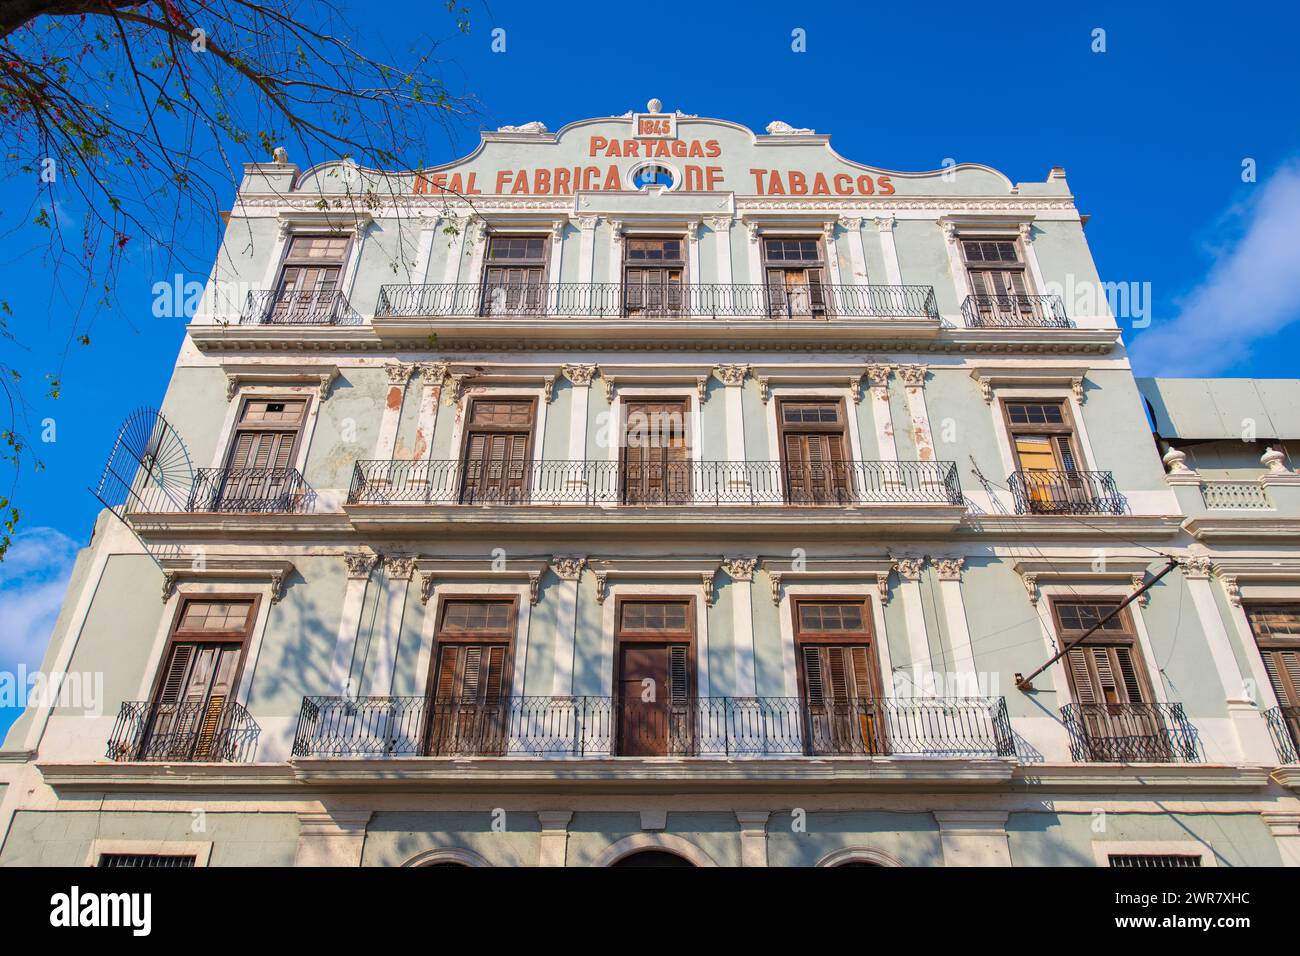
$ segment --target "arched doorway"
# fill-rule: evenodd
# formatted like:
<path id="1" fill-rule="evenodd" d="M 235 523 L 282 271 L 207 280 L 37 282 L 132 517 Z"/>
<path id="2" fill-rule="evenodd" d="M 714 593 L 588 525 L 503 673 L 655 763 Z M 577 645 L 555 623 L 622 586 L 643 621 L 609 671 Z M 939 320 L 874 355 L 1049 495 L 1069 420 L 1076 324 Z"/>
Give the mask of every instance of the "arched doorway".
<path id="1" fill-rule="evenodd" d="M 694 864 L 678 855 L 664 850 L 656 849 L 647 849 L 627 855 L 613 863 L 611 867 L 680 867 L 693 868 Z"/>

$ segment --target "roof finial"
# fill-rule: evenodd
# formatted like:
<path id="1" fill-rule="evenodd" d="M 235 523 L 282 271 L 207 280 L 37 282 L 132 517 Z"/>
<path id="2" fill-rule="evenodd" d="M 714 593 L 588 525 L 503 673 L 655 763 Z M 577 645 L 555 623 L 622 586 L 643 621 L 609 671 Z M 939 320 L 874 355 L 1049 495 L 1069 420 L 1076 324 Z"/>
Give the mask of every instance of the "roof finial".
<path id="1" fill-rule="evenodd" d="M 662 110 L 662 102 L 657 98 L 651 98 L 647 104 L 647 112 L 654 114 L 660 113 Z"/>

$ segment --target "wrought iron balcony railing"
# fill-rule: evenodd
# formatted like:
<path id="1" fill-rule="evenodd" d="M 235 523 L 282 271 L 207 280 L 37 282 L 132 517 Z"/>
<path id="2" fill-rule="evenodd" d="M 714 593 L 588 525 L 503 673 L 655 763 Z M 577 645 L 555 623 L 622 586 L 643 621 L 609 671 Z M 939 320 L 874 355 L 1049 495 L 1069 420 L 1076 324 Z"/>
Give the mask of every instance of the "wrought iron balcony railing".
<path id="1" fill-rule="evenodd" d="M 1209 480 L 1202 482 L 1201 488 L 1203 503 L 1207 509 L 1241 509 L 1264 510 L 1271 509 L 1273 506 L 1266 489 L 1256 481 Z"/>
<path id="2" fill-rule="evenodd" d="M 496 462 L 440 460 L 399 461 L 363 460 L 356 463 L 348 498 L 349 504 L 511 504 L 624 505 L 860 505 L 906 503 L 962 504 L 963 498 L 954 462 L 838 462 L 815 466 L 789 465 L 784 463 L 709 461 L 643 465 L 609 460 Z"/>
<path id="3" fill-rule="evenodd" d="M 963 301 L 962 312 L 966 325 L 975 328 L 1071 328 L 1072 324 L 1066 314 L 1061 298 L 1055 295 L 970 295 Z"/>
<path id="4" fill-rule="evenodd" d="M 116 761 L 233 762 L 246 762 L 253 759 L 260 728 L 242 706 L 231 701 L 214 698 L 206 701 L 184 701 L 169 703 L 142 701 L 123 701 L 107 746 L 106 757 Z"/>
<path id="5" fill-rule="evenodd" d="M 1300 763 L 1300 707 L 1286 706 L 1278 706 L 1265 711 L 1264 715 L 1281 765 Z"/>
<path id="6" fill-rule="evenodd" d="M 1204 762 L 1198 736 L 1180 703 L 1072 704 L 1060 708 L 1069 735 L 1072 759 L 1081 762 L 1132 762 L 1196 763 Z"/>
<path id="7" fill-rule="evenodd" d="M 345 295 L 339 291 L 254 290 L 249 292 L 240 320 L 240 324 L 265 325 L 336 325 L 347 324 L 357 321 Z"/>
<path id="8" fill-rule="evenodd" d="M 939 321 L 934 290 L 932 286 L 819 284 L 793 285 L 736 284 L 636 285 L 613 283 L 450 283 L 423 285 L 386 285 L 381 288 L 375 312 L 377 317 L 522 317 L 561 316 L 663 319 L 685 318 L 734 319 L 923 318 Z"/>
<path id="9" fill-rule="evenodd" d="M 528 697 L 494 700 L 432 700 L 422 697 L 304 697 L 293 748 L 294 756 L 505 756 L 560 755 L 576 757 L 652 756 L 925 755 L 940 757 L 1014 757 L 1014 745 L 1003 697 L 947 699 L 934 698 L 857 700 L 813 705 L 796 698 L 715 697 L 653 703 L 598 696 Z"/>
<path id="10" fill-rule="evenodd" d="M 1007 479 L 1017 514 L 1123 514 L 1125 504 L 1110 471 L 1063 471 L 1033 470 L 1015 472 Z"/>
<path id="11" fill-rule="evenodd" d="M 262 513 L 295 513 L 308 510 L 315 494 L 296 469 L 201 469 L 196 472 L 186 507 L 191 512 Z"/>

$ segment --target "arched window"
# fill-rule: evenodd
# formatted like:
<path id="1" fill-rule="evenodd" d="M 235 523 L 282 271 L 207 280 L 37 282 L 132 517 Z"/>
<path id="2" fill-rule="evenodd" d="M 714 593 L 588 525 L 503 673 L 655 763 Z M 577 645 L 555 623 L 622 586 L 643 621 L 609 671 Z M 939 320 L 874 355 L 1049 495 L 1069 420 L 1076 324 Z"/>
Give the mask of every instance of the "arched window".
<path id="1" fill-rule="evenodd" d="M 611 865 L 615 867 L 694 867 L 693 863 L 678 855 L 664 850 L 650 849 L 633 853 L 623 857 Z"/>

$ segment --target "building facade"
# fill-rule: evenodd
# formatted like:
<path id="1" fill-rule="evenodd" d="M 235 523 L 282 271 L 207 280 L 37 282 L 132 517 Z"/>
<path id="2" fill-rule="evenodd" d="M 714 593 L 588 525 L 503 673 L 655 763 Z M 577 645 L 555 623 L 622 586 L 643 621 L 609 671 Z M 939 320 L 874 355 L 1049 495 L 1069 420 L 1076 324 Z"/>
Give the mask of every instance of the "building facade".
<path id="1" fill-rule="evenodd" d="M 301 171 L 284 156 L 246 168 L 220 251 L 160 410 L 137 413 L 112 442 L 93 541 L 79 557 L 43 670 L 64 683 L 29 706 L 0 751 L 0 865 L 1300 865 L 1300 772 L 1295 751 L 1300 685 L 1300 481 L 1289 456 L 1300 384 L 1135 379 L 1062 168 L 1023 184 L 978 164 L 898 174 L 843 159 L 822 134 L 774 121 L 761 136 L 735 123 L 665 111 L 653 100 L 644 111 L 574 122 L 553 134 L 538 122 L 485 134 L 472 155 L 432 170 L 383 174 L 336 162 Z M 102 681 L 92 706 L 70 692 Z"/>

